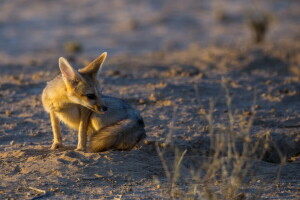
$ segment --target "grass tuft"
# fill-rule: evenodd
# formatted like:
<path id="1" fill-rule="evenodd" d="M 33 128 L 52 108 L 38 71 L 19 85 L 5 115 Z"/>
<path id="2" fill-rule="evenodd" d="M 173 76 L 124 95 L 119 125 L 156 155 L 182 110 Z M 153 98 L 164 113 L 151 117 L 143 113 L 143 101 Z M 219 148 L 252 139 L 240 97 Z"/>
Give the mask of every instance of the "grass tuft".
<path id="1" fill-rule="evenodd" d="M 265 40 L 268 30 L 269 32 L 270 25 L 272 21 L 272 17 L 269 13 L 263 12 L 258 12 L 260 11 L 254 12 L 256 11 L 252 11 L 248 14 L 247 19 L 247 25 L 249 28 L 251 32 L 252 36 L 252 41 L 257 44 L 260 43 L 261 43 Z"/>

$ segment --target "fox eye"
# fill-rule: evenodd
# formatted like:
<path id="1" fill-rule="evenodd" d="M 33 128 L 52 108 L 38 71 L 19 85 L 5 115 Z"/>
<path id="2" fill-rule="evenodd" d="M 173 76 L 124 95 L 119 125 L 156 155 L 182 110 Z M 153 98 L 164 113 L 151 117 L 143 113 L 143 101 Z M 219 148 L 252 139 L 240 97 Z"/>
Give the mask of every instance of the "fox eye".
<path id="1" fill-rule="evenodd" d="M 96 99 L 96 95 L 94 94 L 86 94 L 87 98 L 92 100 Z"/>

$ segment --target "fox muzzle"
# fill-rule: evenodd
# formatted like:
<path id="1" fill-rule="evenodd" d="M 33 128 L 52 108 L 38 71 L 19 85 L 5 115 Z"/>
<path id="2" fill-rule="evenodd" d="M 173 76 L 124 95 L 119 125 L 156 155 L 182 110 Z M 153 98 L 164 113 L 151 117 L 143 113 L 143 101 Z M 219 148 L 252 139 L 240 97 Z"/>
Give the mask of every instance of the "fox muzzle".
<path id="1" fill-rule="evenodd" d="M 108 108 L 107 107 L 103 105 L 104 106 L 96 105 L 93 107 L 95 111 L 102 113 L 108 110 Z"/>

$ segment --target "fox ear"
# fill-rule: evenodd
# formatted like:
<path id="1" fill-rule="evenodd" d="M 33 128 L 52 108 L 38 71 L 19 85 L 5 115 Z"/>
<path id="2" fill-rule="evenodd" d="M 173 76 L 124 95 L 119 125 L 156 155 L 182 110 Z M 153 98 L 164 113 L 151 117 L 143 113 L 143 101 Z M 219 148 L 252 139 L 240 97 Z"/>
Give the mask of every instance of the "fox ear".
<path id="1" fill-rule="evenodd" d="M 75 83 L 79 81 L 80 77 L 80 76 L 73 68 L 65 58 L 61 57 L 59 59 L 59 67 L 63 77 L 64 81 L 66 82 L 66 81 L 70 83 Z"/>
<path id="2" fill-rule="evenodd" d="M 78 70 L 81 74 L 82 73 L 90 74 L 97 77 L 98 78 L 100 73 L 101 73 L 102 68 L 102 64 L 103 64 L 107 56 L 107 52 L 105 52 L 103 53 L 93 61 L 87 65 L 87 66 L 83 68 Z"/>

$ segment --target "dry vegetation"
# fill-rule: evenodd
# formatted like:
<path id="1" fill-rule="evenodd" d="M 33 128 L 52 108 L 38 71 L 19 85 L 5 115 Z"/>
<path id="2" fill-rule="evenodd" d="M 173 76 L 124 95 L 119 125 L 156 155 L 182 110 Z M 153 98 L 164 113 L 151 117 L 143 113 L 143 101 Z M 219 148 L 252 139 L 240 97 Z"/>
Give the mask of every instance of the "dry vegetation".
<path id="1" fill-rule="evenodd" d="M 164 144 L 156 143 L 156 149 L 161 160 L 168 181 L 166 189 L 171 199 L 260 199 L 263 192 L 258 188 L 253 192 L 249 192 L 253 186 L 249 183 L 254 182 L 256 173 L 255 160 L 263 160 L 266 152 L 270 150 L 270 144 L 276 147 L 271 151 L 277 151 L 280 161 L 278 166 L 279 170 L 286 162 L 286 158 L 282 153 L 270 139 L 269 133 L 265 133 L 266 138 L 255 138 L 251 135 L 251 131 L 256 111 L 256 102 L 254 97 L 253 105 L 248 113 L 240 114 L 232 110 L 232 102 L 227 81 L 223 78 L 222 84 L 226 92 L 227 115 L 228 119 L 222 123 L 216 123 L 213 116 L 214 110 L 214 102 L 211 101 L 208 113 L 201 112 L 207 120 L 208 124 L 208 137 L 209 149 L 205 151 L 200 152 L 193 149 L 183 149 L 173 144 L 171 140 L 173 127 L 172 126 Z M 180 169 L 182 164 L 189 165 L 192 159 L 194 162 L 188 170 L 182 173 Z M 172 162 L 168 161 L 169 156 L 164 156 L 173 151 L 173 157 Z M 187 182 L 186 187 L 176 186 L 183 182 Z M 280 177 L 280 169 L 276 176 Z M 187 152 L 189 152 L 186 159 L 184 158 Z"/>

